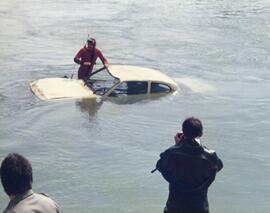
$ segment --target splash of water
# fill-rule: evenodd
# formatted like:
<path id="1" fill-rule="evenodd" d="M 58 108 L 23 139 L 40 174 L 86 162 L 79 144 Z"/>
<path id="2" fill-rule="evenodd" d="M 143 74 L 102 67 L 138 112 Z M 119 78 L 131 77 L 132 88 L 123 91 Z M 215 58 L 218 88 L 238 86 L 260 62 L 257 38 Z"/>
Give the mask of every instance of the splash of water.
<path id="1" fill-rule="evenodd" d="M 201 93 L 205 93 L 210 92 L 216 90 L 216 88 L 212 85 L 207 82 L 204 81 L 204 80 L 192 78 L 190 77 L 183 77 L 181 78 L 174 78 L 174 79 L 178 84 L 181 87 L 186 87 L 192 91 L 195 92 Z"/>

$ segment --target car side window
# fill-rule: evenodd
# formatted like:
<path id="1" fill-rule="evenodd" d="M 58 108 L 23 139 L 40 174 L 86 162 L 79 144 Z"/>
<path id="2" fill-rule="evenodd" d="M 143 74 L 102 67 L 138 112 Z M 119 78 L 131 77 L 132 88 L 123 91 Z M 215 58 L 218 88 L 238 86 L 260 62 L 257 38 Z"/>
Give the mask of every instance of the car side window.
<path id="1" fill-rule="evenodd" d="M 150 92 L 153 93 L 167 93 L 171 91 L 171 88 L 167 85 L 165 84 L 152 82 L 151 84 L 151 88 Z"/>
<path id="2" fill-rule="evenodd" d="M 148 82 L 142 81 L 130 81 L 128 82 L 124 82 L 117 86 L 109 96 L 129 95 L 146 94 L 147 92 L 148 86 Z"/>

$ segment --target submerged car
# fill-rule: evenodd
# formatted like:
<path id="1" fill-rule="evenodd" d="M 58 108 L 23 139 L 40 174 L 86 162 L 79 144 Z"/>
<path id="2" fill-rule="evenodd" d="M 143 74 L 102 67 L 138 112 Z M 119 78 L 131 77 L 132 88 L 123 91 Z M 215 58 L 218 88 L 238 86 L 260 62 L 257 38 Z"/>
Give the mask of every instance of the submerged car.
<path id="1" fill-rule="evenodd" d="M 114 97 L 134 95 L 153 94 L 163 94 L 175 92 L 178 88 L 176 83 L 171 78 L 157 70 L 153 69 L 134 66 L 120 65 L 111 65 L 107 68 L 103 68 L 93 72 L 90 78 L 86 80 L 81 80 L 66 78 L 45 78 L 31 82 L 30 85 L 32 92 L 42 100 L 63 99 L 94 99 L 100 97 L 105 100 L 108 97 Z"/>

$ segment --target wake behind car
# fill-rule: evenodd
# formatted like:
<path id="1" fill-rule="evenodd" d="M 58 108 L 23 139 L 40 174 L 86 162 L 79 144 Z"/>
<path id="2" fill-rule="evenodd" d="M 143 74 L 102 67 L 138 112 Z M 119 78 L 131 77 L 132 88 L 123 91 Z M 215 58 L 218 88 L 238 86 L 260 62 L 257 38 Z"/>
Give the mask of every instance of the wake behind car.
<path id="1" fill-rule="evenodd" d="M 93 72 L 90 78 L 85 80 L 81 80 L 66 78 L 46 78 L 37 80 L 30 83 L 31 91 L 38 97 L 43 100 L 64 99 L 93 99 L 100 98 L 105 99 L 108 97 L 114 97 L 134 95 L 153 94 L 163 94 L 177 92 L 177 84 L 169 77 L 158 70 L 134 66 L 120 65 L 111 65 L 107 68 L 103 68 Z"/>

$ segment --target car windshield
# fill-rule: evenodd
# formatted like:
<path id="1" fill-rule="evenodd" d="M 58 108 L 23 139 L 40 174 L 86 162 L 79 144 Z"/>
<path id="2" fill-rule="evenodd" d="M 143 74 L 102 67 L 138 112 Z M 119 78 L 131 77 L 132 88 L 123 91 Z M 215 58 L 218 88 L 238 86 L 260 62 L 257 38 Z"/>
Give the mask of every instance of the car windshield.
<path id="1" fill-rule="evenodd" d="M 94 74 L 87 80 L 85 80 L 86 85 L 92 90 L 94 94 L 102 96 L 108 92 L 113 86 L 119 82 L 119 79 L 111 75 L 107 70 L 108 69 L 104 69 Z"/>

